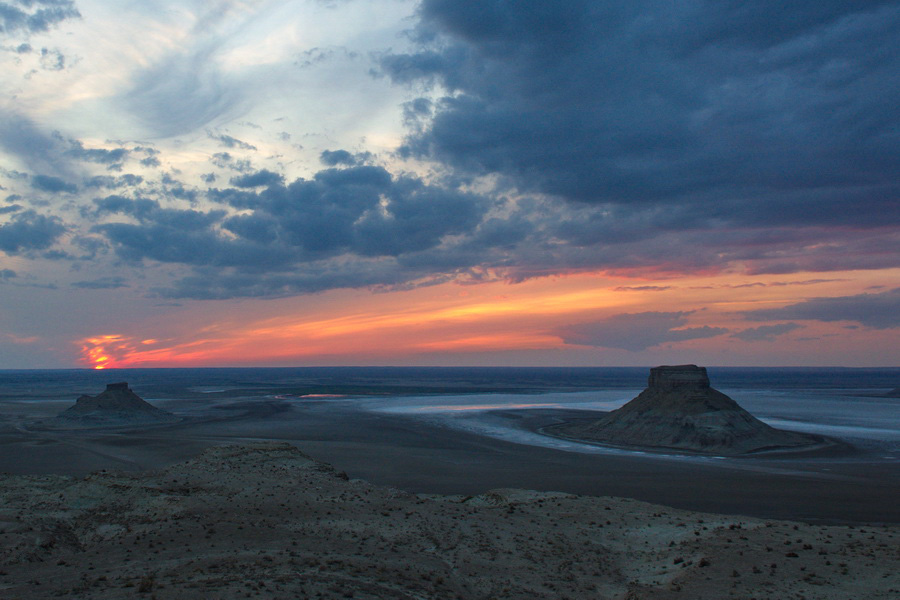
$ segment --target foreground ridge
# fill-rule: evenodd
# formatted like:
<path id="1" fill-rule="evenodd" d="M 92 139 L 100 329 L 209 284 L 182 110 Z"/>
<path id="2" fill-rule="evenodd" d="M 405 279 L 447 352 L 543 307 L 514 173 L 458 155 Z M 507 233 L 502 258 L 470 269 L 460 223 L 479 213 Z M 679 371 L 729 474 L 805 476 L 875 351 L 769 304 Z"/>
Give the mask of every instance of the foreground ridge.
<path id="1" fill-rule="evenodd" d="M 727 596 L 766 598 L 813 597 L 820 599 L 895 598 L 900 586 L 900 548 L 897 527 L 829 527 L 688 512 L 626 499 L 501 489 L 473 497 L 415 495 L 354 480 L 283 442 L 211 448 L 194 459 L 156 472 L 130 473 L 99 472 L 80 480 L 60 476 L 0 478 L 0 597 L 12 599 L 154 597 L 160 599 L 274 597 L 383 599 L 608 598 L 637 600 L 718 599 Z"/>

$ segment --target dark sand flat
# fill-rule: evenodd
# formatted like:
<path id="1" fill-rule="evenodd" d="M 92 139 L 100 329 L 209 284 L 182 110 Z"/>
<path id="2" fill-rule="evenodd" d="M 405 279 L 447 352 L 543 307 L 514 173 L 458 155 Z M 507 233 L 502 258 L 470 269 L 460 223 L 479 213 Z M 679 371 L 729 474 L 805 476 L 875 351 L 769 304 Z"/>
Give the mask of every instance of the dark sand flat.
<path id="1" fill-rule="evenodd" d="M 440 426 L 407 416 L 362 411 L 342 402 L 287 403 L 269 400 L 230 405 L 176 424 L 136 429 L 65 432 L 29 428 L 27 411 L 8 417 L 0 431 L 0 472 L 19 474 L 56 474 L 83 475 L 99 469 L 144 470 L 158 468 L 192 457 L 204 448 L 216 445 L 270 440 L 285 441 L 357 478 L 418 493 L 477 494 L 498 487 L 556 491 L 595 496 L 622 496 L 684 509 L 769 518 L 796 519 L 811 522 L 900 523 L 900 465 L 871 459 L 866 455 L 836 458 L 818 457 L 779 459 L 677 460 L 651 454 L 587 454 L 509 442 Z M 551 410 L 503 411 L 516 426 L 535 432 L 566 415 Z"/>

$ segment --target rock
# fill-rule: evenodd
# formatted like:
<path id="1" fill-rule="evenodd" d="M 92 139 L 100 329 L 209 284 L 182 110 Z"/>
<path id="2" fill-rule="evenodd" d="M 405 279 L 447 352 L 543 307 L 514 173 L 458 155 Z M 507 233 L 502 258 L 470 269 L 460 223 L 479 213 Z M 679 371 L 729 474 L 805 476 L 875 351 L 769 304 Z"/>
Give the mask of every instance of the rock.
<path id="1" fill-rule="evenodd" d="M 55 418 L 44 424 L 57 427 L 105 427 L 169 423 L 180 421 L 177 416 L 153 406 L 132 391 L 126 382 L 108 384 L 105 391 L 96 396 L 82 395 L 76 401 L 75 405 L 62 412 Z"/>
<path id="2" fill-rule="evenodd" d="M 726 395 L 712 388 L 705 368 L 694 365 L 652 367 L 647 389 L 627 404 L 596 421 L 566 424 L 547 428 L 548 433 L 565 437 L 620 446 L 631 446 L 715 455 L 736 455 L 773 450 L 789 450 L 819 446 L 828 441 L 821 437 L 775 429 L 754 417 Z"/>

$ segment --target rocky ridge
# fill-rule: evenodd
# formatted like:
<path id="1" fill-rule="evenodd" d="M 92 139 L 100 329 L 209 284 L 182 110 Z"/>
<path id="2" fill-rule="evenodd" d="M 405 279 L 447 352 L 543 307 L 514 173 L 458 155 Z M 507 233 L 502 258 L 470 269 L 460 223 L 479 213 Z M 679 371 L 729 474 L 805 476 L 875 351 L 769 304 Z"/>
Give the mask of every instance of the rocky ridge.
<path id="1" fill-rule="evenodd" d="M 214 447 L 194 459 L 159 471 L 138 473 L 99 472 L 83 479 L 56 476 L 0 478 L 0 597 L 10 600 L 68 597 L 102 599 L 141 598 L 173 599 L 255 597 L 460 600 L 597 598 L 652 600 L 744 598 L 889 599 L 900 593 L 900 533 L 896 527 L 820 526 L 688 512 L 626 499 L 500 489 L 474 497 L 416 495 L 352 479 L 285 443 Z"/>

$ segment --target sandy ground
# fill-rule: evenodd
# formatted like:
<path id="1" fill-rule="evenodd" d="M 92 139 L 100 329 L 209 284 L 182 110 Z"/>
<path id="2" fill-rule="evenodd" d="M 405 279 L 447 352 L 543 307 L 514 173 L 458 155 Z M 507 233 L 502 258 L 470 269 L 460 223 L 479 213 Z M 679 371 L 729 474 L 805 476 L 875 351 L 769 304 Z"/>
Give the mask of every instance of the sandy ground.
<path id="1" fill-rule="evenodd" d="M 103 472 L 80 478 L 57 476 L 6 476 L 0 482 L 0 597 L 7 599 L 72 598 L 266 598 L 475 599 L 503 598 L 696 599 L 892 599 L 900 597 L 900 530 L 896 527 L 825 526 L 689 512 L 627 499 L 503 489 L 472 496 L 417 495 L 352 479 L 285 443 L 213 447 L 194 459 L 160 470 L 137 473 Z"/>

